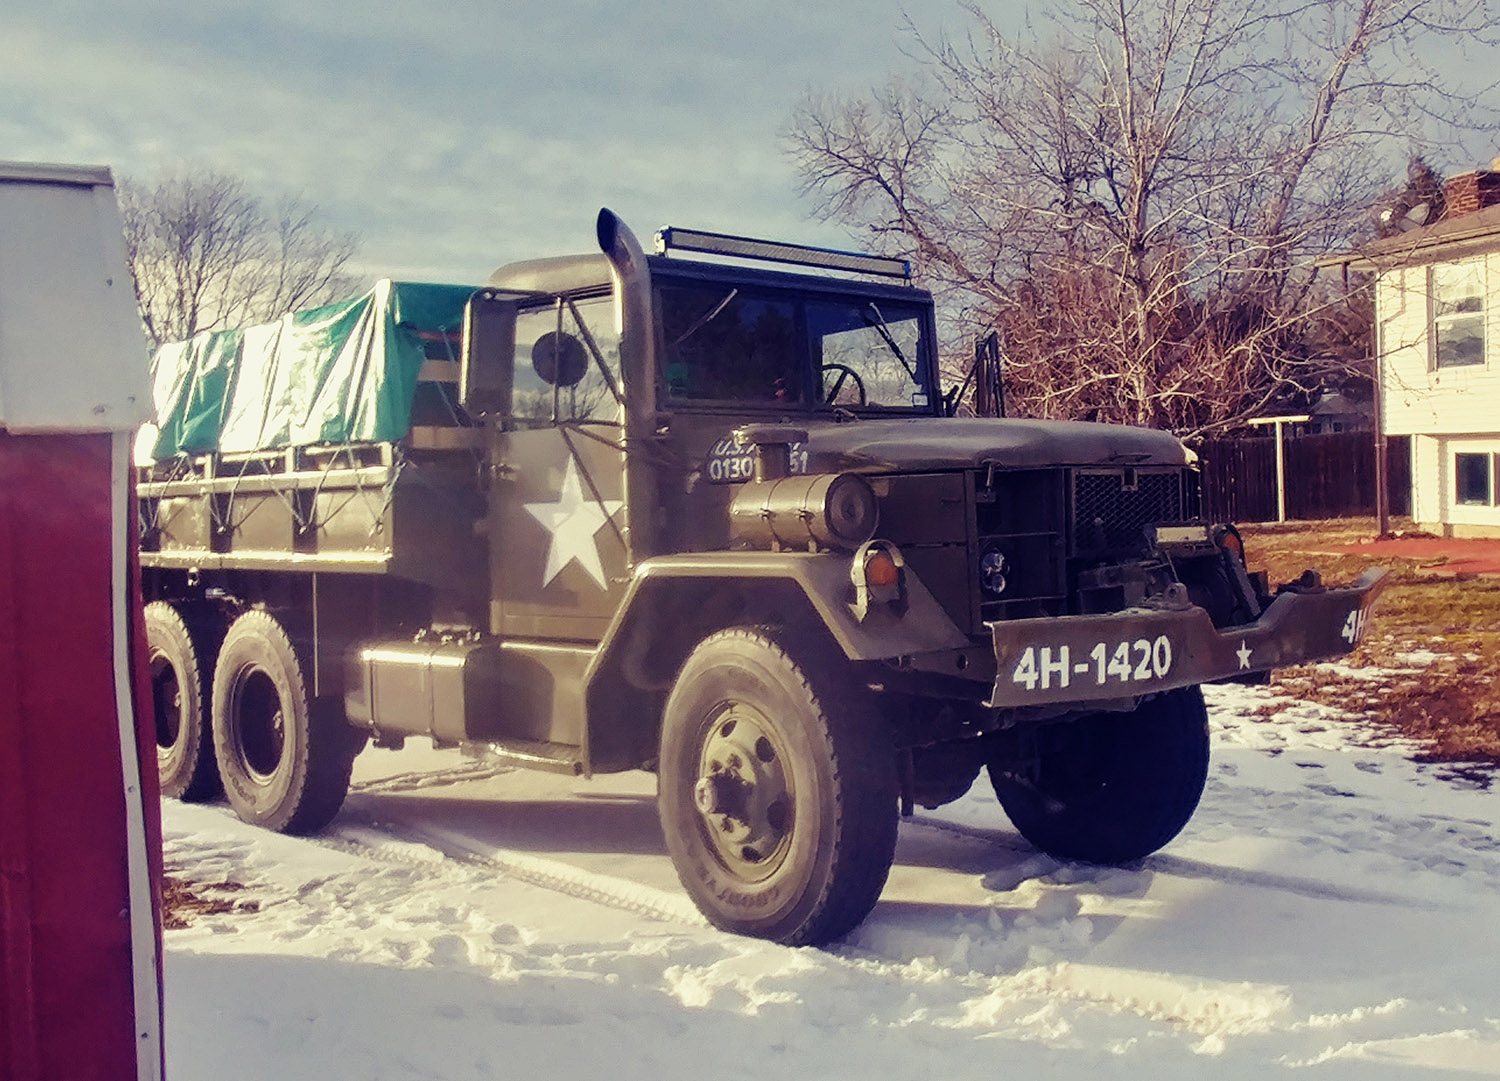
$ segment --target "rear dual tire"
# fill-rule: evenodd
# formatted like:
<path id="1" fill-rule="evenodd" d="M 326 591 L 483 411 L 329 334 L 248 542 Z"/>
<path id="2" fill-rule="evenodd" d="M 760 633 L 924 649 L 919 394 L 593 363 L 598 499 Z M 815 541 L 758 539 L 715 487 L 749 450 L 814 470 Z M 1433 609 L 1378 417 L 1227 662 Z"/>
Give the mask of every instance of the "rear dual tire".
<path id="1" fill-rule="evenodd" d="M 347 792 L 354 758 L 363 744 L 363 736 L 348 725 L 337 702 L 309 700 L 303 662 L 289 634 L 269 612 L 252 609 L 235 620 L 226 633 L 215 668 L 212 695 L 213 748 L 226 797 L 238 816 L 249 823 L 289 834 L 315 833 L 337 815 Z"/>
<path id="2" fill-rule="evenodd" d="M 210 618 L 189 622 L 179 610 L 165 601 L 153 601 L 144 607 L 148 670 L 156 736 L 158 773 L 161 794 L 188 802 L 210 801 L 220 794 L 221 786 L 215 761 L 208 706 L 219 628 Z"/>

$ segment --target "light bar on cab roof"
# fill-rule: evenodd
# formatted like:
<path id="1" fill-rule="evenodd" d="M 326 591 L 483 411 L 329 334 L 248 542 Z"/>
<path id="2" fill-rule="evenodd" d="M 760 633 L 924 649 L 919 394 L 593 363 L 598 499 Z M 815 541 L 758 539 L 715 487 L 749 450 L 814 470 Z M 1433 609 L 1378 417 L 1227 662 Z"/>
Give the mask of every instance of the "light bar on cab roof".
<path id="1" fill-rule="evenodd" d="M 861 253 L 819 248 L 788 243 L 671 227 L 665 227 L 656 234 L 656 250 L 660 255 L 672 250 L 689 251 L 809 266 L 906 279 L 911 278 L 911 264 L 905 260 Z"/>

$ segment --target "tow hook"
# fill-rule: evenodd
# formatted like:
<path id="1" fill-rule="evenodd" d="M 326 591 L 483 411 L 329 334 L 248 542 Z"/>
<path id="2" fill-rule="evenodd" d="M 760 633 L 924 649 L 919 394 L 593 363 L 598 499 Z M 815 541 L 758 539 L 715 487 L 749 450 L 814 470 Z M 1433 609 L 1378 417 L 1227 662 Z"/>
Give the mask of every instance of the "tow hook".
<path id="1" fill-rule="evenodd" d="M 1312 594 L 1325 592 L 1325 588 L 1320 572 L 1309 568 L 1303 572 L 1296 581 L 1278 586 L 1277 594 L 1288 592 L 1300 594 Z"/>

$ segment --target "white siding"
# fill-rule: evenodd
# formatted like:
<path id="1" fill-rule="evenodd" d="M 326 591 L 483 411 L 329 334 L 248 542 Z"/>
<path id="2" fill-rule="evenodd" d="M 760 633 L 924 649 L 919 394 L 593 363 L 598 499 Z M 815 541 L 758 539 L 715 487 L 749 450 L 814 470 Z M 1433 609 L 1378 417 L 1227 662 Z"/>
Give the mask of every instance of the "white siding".
<path id="1" fill-rule="evenodd" d="M 1483 255 L 1470 258 L 1484 265 L 1486 274 L 1486 364 L 1434 369 L 1430 338 L 1431 307 L 1428 292 L 1428 266 L 1416 265 L 1385 272 L 1377 282 L 1376 317 L 1382 360 L 1382 417 L 1386 434 L 1500 433 L 1500 255 Z"/>
<path id="2" fill-rule="evenodd" d="M 1500 436 L 1431 436 L 1417 435 L 1412 438 L 1413 519 L 1420 527 L 1441 533 L 1480 531 L 1487 535 L 1500 534 L 1500 505 L 1483 506 L 1458 503 L 1457 495 L 1456 454 L 1465 453 L 1500 455 Z M 1500 497 L 1500 476 L 1491 475 L 1492 490 Z"/>
<path id="3" fill-rule="evenodd" d="M 1500 528 L 1500 506 L 1483 506 L 1458 503 L 1455 470 L 1455 455 L 1462 453 L 1478 453 L 1492 456 L 1500 453 L 1500 436 L 1449 438 L 1443 440 L 1443 464 L 1447 482 L 1443 492 L 1443 499 L 1449 510 L 1448 522 L 1454 525 Z M 1492 502 L 1498 478 L 1491 475 Z"/>
<path id="4" fill-rule="evenodd" d="M 1420 526 L 1441 532 L 1435 528 L 1446 523 L 1443 495 L 1446 488 L 1443 464 L 1442 439 L 1432 436 L 1414 435 L 1411 441 L 1412 467 L 1412 518 Z"/>

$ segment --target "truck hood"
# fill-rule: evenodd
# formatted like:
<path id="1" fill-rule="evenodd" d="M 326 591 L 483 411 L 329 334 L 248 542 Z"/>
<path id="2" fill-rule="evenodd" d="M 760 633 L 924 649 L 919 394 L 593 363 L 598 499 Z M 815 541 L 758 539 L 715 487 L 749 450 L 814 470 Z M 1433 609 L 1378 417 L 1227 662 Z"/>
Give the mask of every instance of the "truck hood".
<path id="1" fill-rule="evenodd" d="M 813 470 L 835 472 L 931 471 L 977 467 L 1024 468 L 1055 466 L 1182 466 L 1190 462 L 1189 451 L 1172 435 L 1156 430 L 1082 422 L 931 417 L 916 419 L 865 420 L 843 423 L 809 423 L 807 445 Z"/>

